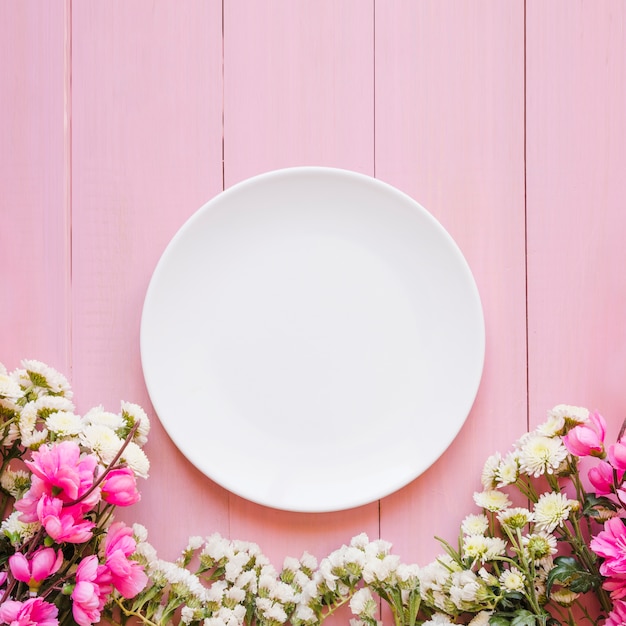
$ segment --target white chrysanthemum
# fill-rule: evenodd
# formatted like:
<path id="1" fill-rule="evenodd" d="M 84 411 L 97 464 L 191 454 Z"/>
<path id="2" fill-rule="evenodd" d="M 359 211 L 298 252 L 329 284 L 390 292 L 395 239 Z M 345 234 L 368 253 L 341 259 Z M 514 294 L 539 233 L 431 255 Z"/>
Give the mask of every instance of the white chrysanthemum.
<path id="1" fill-rule="evenodd" d="M 537 530 L 550 533 L 568 519 L 570 512 L 577 509 L 580 504 L 575 500 L 568 499 L 565 494 L 553 492 L 549 492 L 541 495 L 534 507 L 535 526 Z"/>
<path id="2" fill-rule="evenodd" d="M 64 411 L 57 411 L 49 415 L 45 421 L 47 429 L 52 432 L 61 437 L 71 437 L 79 435 L 82 431 L 84 426 L 81 417 L 73 413 Z"/>
<path id="3" fill-rule="evenodd" d="M 557 553 L 557 540 L 555 536 L 546 532 L 538 532 L 522 537 L 522 545 L 526 553 L 527 557 L 533 560 L 540 560 L 555 554 Z"/>
<path id="4" fill-rule="evenodd" d="M 19 518 L 21 514 L 19 511 L 13 511 L 8 517 L 4 519 L 0 525 L 0 532 L 9 539 L 10 543 L 15 547 L 22 545 L 30 540 L 39 530 L 41 526 L 40 522 L 26 523 L 22 522 Z"/>
<path id="5" fill-rule="evenodd" d="M 501 454 L 497 452 L 488 457 L 484 464 L 481 474 L 481 482 L 485 490 L 495 489 L 497 481 L 497 474 L 501 461 Z"/>
<path id="6" fill-rule="evenodd" d="M 461 527 L 463 534 L 468 535 L 484 535 L 489 526 L 489 522 L 487 516 L 483 514 L 468 514 L 462 522 Z"/>
<path id="7" fill-rule="evenodd" d="M 423 622 L 423 626 L 454 626 L 454 624 L 447 615 L 440 613 L 436 613 L 427 621 Z"/>
<path id="8" fill-rule="evenodd" d="M 96 454 L 104 464 L 108 464 L 112 462 L 122 446 L 123 442 L 110 427 L 100 424 L 90 424 L 85 426 L 80 436 L 82 443 Z"/>
<path id="9" fill-rule="evenodd" d="M 21 364 L 26 372 L 28 377 L 34 386 L 48 389 L 52 393 L 70 398 L 72 397 L 72 392 L 69 384 L 67 380 L 63 375 L 53 368 L 37 360 L 23 360 Z"/>
<path id="10" fill-rule="evenodd" d="M 497 512 L 510 507 L 512 503 L 505 493 L 497 490 L 488 490 L 481 492 L 476 492 L 474 495 L 474 500 L 477 506 L 492 512 Z"/>
<path id="11" fill-rule="evenodd" d="M 5 373 L 0 373 L 0 396 L 11 399 L 16 400 L 23 396 L 23 391 L 19 384 L 11 377 Z"/>
<path id="12" fill-rule="evenodd" d="M 133 439 L 139 446 L 143 446 L 147 441 L 150 430 L 150 421 L 144 409 L 139 405 L 127 402 L 121 402 L 121 409 L 122 417 L 130 422 L 132 428 L 133 424 L 140 423 L 134 435 Z"/>
<path id="13" fill-rule="evenodd" d="M 521 440 L 521 446 L 519 452 L 520 470 L 525 473 L 531 476 L 538 477 L 547 473 L 551 474 L 555 472 L 566 458 L 568 454 L 567 450 L 562 442 L 561 438 L 552 438 L 530 433 L 530 436 L 526 437 Z"/>
<path id="14" fill-rule="evenodd" d="M 583 424 L 587 422 L 589 418 L 589 411 L 587 408 L 568 405 L 564 404 L 561 404 L 556 406 L 548 412 L 549 419 L 552 418 L 562 418 L 564 422 L 568 422 L 573 425 L 576 424 Z"/>
<path id="15" fill-rule="evenodd" d="M 1 475 L 0 482 L 1 486 L 17 500 L 21 498 L 29 489 L 31 481 L 30 473 L 23 470 L 13 470 L 7 467 Z"/>
<path id="16" fill-rule="evenodd" d="M 124 427 L 125 426 L 125 422 L 121 415 L 104 410 L 103 406 L 98 406 L 93 408 L 83 415 L 83 420 L 86 425 L 94 425 L 105 426 L 115 431 Z"/>
<path id="17" fill-rule="evenodd" d="M 30 434 L 21 437 L 21 443 L 25 448 L 29 448 L 32 450 L 37 450 L 41 445 L 48 437 L 48 431 L 44 429 L 40 431 L 36 430 Z"/>
<path id="18" fill-rule="evenodd" d="M 512 567 L 508 570 L 506 570 L 499 576 L 499 582 L 504 589 L 509 592 L 520 591 L 524 591 L 525 576 L 517 567 Z"/>
<path id="19" fill-rule="evenodd" d="M 518 452 L 512 452 L 507 454 L 501 462 L 497 470 L 496 477 L 496 486 L 499 488 L 515 483 L 519 477 L 519 456 Z"/>
<path id="20" fill-rule="evenodd" d="M 533 514 L 528 509 L 521 507 L 513 507 L 500 512 L 497 517 L 500 524 L 512 529 L 522 529 L 534 519 Z"/>
<path id="21" fill-rule="evenodd" d="M 536 429 L 537 434 L 549 437 L 553 437 L 561 433 L 565 426 L 565 418 L 562 414 L 549 411 L 546 421 L 539 425 Z"/>
<path id="22" fill-rule="evenodd" d="M 357 615 L 374 619 L 376 613 L 378 608 L 377 604 L 373 597 L 371 591 L 367 586 L 356 591 L 350 600 L 349 605 L 353 615 Z"/>
<path id="23" fill-rule="evenodd" d="M 566 607 L 570 607 L 579 597 L 581 593 L 576 593 L 566 588 L 552 589 L 550 595 L 550 600 L 556 602 L 560 605 Z"/>
<path id="24" fill-rule="evenodd" d="M 131 441 L 127 445 L 122 454 L 121 459 L 123 461 L 130 467 L 137 476 L 144 478 L 148 478 L 150 466 L 149 460 L 146 454 L 138 445 Z"/>
<path id="25" fill-rule="evenodd" d="M 488 626 L 490 618 L 493 613 L 490 611 L 481 611 L 469 622 L 468 626 Z"/>
<path id="26" fill-rule="evenodd" d="M 482 535 L 468 535 L 463 538 L 463 552 L 465 556 L 479 561 L 483 563 L 487 561 L 492 560 L 505 554 L 506 550 L 506 542 L 502 539 L 498 537 L 486 537 Z"/>
<path id="27" fill-rule="evenodd" d="M 420 568 L 419 572 L 420 592 L 423 599 L 429 591 L 437 591 L 443 588 L 447 583 L 450 577 L 452 571 L 459 571 L 459 565 L 448 555 L 446 554 L 441 556 L 437 559 L 424 567 Z"/>
<path id="28" fill-rule="evenodd" d="M 37 413 L 37 409 L 35 401 L 30 401 L 22 409 L 19 415 L 18 422 L 21 437 L 27 437 L 31 436 L 36 426 L 38 417 Z"/>

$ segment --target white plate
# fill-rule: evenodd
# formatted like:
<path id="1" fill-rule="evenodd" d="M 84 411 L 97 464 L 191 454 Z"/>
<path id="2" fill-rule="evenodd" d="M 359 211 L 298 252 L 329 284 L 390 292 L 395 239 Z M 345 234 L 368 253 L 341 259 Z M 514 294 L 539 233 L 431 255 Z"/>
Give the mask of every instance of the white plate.
<path id="1" fill-rule="evenodd" d="M 395 188 L 362 174 L 329 168 L 303 167 L 272 172 L 241 182 L 212 199 L 183 225 L 160 258 L 147 292 L 141 322 L 141 357 L 149 395 L 161 422 L 176 445 L 197 468 L 223 487 L 251 501 L 284 510 L 316 512 L 346 509 L 379 499 L 412 481 L 443 453 L 466 420 L 479 386 L 484 358 L 484 323 L 478 291 L 468 266 L 453 239 L 425 209 Z"/>

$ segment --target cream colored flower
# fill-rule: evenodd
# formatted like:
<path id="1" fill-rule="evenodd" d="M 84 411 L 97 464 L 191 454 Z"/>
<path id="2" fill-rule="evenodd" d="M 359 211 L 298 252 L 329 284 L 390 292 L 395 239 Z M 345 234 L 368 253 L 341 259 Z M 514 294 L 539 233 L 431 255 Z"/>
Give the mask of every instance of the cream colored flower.
<path id="1" fill-rule="evenodd" d="M 515 483 L 519 477 L 519 452 L 513 452 L 508 454 L 501 462 L 496 473 L 496 486 L 499 488 Z"/>
<path id="2" fill-rule="evenodd" d="M 150 466 L 149 459 L 143 450 L 135 443 L 131 441 L 127 445 L 121 456 L 121 460 L 127 463 L 130 468 L 134 471 L 136 475 L 142 478 L 148 478 Z"/>
<path id="3" fill-rule="evenodd" d="M 71 399 L 72 393 L 69 383 L 66 378 L 53 368 L 37 360 L 23 360 L 22 365 L 28 378 L 35 387 L 43 388 L 48 390 L 55 395 L 61 395 Z"/>
<path id="4" fill-rule="evenodd" d="M 112 429 L 105 425 L 99 424 L 89 424 L 84 427 L 82 434 L 80 432 L 80 438 L 84 445 L 93 451 L 105 465 L 111 463 L 119 451 L 123 443 L 122 441 L 115 433 Z"/>
<path id="5" fill-rule="evenodd" d="M 16 400 L 23 396 L 23 391 L 19 384 L 11 377 L 5 373 L 0 373 L 0 396 Z"/>
<path id="6" fill-rule="evenodd" d="M 481 482 L 485 490 L 489 490 L 493 489 L 497 486 L 498 478 L 498 472 L 502 459 L 501 454 L 498 452 L 488 457 L 483 467 L 481 475 Z"/>
<path id="7" fill-rule="evenodd" d="M 558 589 L 552 589 L 550 595 L 550 599 L 556 602 L 562 606 L 567 607 L 571 606 L 580 595 L 579 593 L 572 592 L 571 590 L 564 588 L 560 588 Z"/>
<path id="8" fill-rule="evenodd" d="M 550 533 L 568 519 L 570 512 L 578 508 L 579 504 L 576 500 L 572 500 L 562 493 L 550 492 L 541 495 L 534 508 L 534 513 L 536 529 Z"/>
<path id="9" fill-rule="evenodd" d="M 466 516 L 462 522 L 461 527 L 463 534 L 468 535 L 484 535 L 489 526 L 489 522 L 487 516 L 483 514 L 471 514 Z"/>
<path id="10" fill-rule="evenodd" d="M 130 424 L 128 425 L 132 428 L 138 421 L 139 425 L 134 435 L 133 439 L 139 446 L 143 446 L 147 441 L 150 430 L 150 421 L 146 413 L 140 405 L 127 402 L 121 402 L 121 416 Z"/>
<path id="11" fill-rule="evenodd" d="M 500 512 L 498 515 L 498 520 L 502 525 L 512 529 L 519 529 L 523 528 L 533 520 L 533 514 L 528 509 L 521 507 L 514 507 Z"/>
<path id="12" fill-rule="evenodd" d="M 510 507 L 512 503 L 505 493 L 497 490 L 488 490 L 481 492 L 476 492 L 474 495 L 474 500 L 477 506 L 492 512 L 497 512 Z"/>
<path id="13" fill-rule="evenodd" d="M 47 429 L 52 432 L 61 437 L 68 437 L 75 436 L 81 433 L 84 426 L 81 417 L 73 413 L 65 411 L 57 411 L 49 415 L 45 421 Z"/>
<path id="14" fill-rule="evenodd" d="M 566 425 L 573 426 L 587 422 L 589 418 L 589 412 L 587 408 L 568 405 L 565 404 L 561 404 L 556 406 L 548 412 L 549 419 L 553 418 L 558 419 L 562 419 Z"/>
<path id="15" fill-rule="evenodd" d="M 551 474 L 558 470 L 562 462 L 566 459 L 568 452 L 560 438 L 552 438 L 532 433 L 530 435 L 520 440 L 521 444 L 519 454 L 520 470 L 525 473 L 531 476 L 537 477 L 547 474 Z"/>
<path id="16" fill-rule="evenodd" d="M 519 591 L 524 591 L 525 576 L 517 567 L 511 567 L 511 569 L 505 571 L 500 575 L 499 580 L 502 587 L 508 592 Z"/>
<path id="17" fill-rule="evenodd" d="M 540 560 L 553 555 L 557 553 L 557 539 L 552 534 L 545 532 L 538 532 L 522 537 L 522 544 L 528 557 L 533 560 Z"/>
<path id="18" fill-rule="evenodd" d="M 125 422 L 121 415 L 106 411 L 101 405 L 93 408 L 83 415 L 83 420 L 86 425 L 92 425 L 105 426 L 114 431 L 122 428 L 125 426 Z"/>

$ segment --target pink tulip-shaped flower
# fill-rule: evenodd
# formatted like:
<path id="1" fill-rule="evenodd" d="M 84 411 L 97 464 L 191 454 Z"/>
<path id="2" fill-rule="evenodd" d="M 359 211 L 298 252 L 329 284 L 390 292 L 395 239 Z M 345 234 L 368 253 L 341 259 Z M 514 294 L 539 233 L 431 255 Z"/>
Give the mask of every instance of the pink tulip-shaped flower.
<path id="1" fill-rule="evenodd" d="M 81 508 L 73 507 L 64 507 L 60 500 L 46 496 L 42 496 L 37 506 L 38 518 L 44 527 L 48 535 L 57 543 L 84 543 L 88 541 L 92 538 L 92 530 L 96 524 L 81 517 Z"/>
<path id="2" fill-rule="evenodd" d="M 61 550 L 57 552 L 51 548 L 43 548 L 34 553 L 30 560 L 23 554 L 19 552 L 12 555 L 9 559 L 9 566 L 15 579 L 28 583 L 31 591 L 36 591 L 43 580 L 57 572 L 63 563 L 63 554 Z"/>
<path id="3" fill-rule="evenodd" d="M 623 438 L 620 441 L 609 446 L 608 453 L 609 461 L 614 468 L 619 471 L 626 471 L 626 442 Z"/>
<path id="4" fill-rule="evenodd" d="M 74 619 L 80 626 L 89 626 L 100 621 L 101 612 L 112 589 L 110 582 L 110 575 L 107 568 L 99 563 L 95 554 L 82 559 L 78 565 L 76 573 L 76 584 L 71 594 L 72 602 L 72 611 Z"/>
<path id="5" fill-rule="evenodd" d="M 128 466 L 111 470 L 107 475 L 101 486 L 102 498 L 109 503 L 118 506 L 129 506 L 139 501 L 140 495 L 137 489 L 135 473 Z"/>
<path id="6" fill-rule="evenodd" d="M 132 529 L 121 522 L 115 522 L 109 527 L 105 541 L 106 564 L 111 574 L 112 583 L 119 593 L 128 598 L 132 598 L 145 588 L 148 578 L 139 563 L 128 558 L 133 554 L 136 548 L 136 543 L 132 535 Z"/>
<path id="7" fill-rule="evenodd" d="M 8 600 L 0 605 L 0 622 L 8 624 L 11 626 L 58 626 L 58 608 L 53 604 L 49 603 L 38 597 L 34 597 L 22 602 L 12 600 Z"/>
<path id="8" fill-rule="evenodd" d="M 580 457 L 592 455 L 597 456 L 603 456 L 604 452 L 604 440 L 606 429 L 606 423 L 603 417 L 599 413 L 595 412 L 590 415 L 587 423 L 579 425 L 571 429 L 563 438 L 563 442 L 570 453 Z"/>
<path id="9" fill-rule="evenodd" d="M 613 488 L 613 467 L 607 461 L 602 461 L 588 471 L 588 477 L 595 490 L 598 495 L 606 495 L 612 492 Z"/>
<path id="10" fill-rule="evenodd" d="M 597 555 L 601 556 L 604 560 L 600 567 L 600 573 L 604 576 L 609 577 L 614 576 L 618 578 L 626 575 L 626 527 L 621 518 L 615 517 L 606 521 L 604 525 L 604 530 L 591 540 L 590 547 Z"/>

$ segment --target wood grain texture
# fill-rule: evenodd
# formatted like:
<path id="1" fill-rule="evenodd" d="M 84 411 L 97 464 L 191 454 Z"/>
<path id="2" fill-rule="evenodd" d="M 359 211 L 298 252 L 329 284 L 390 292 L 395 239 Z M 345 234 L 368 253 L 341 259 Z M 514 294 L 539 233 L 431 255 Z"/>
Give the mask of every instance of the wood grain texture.
<path id="1" fill-rule="evenodd" d="M 532 422 L 543 420 L 546 409 L 563 402 L 600 410 L 610 422 L 609 439 L 616 436 L 626 413 L 626 324 L 626 262 L 624 198 L 626 194 L 626 35 L 626 6 L 619 2 L 587 3 L 545 2 L 528 2 L 527 29 L 528 258 L 529 388 Z"/>
<path id="2" fill-rule="evenodd" d="M 118 411 L 120 399 L 150 407 L 140 366 L 139 343 L 140 316 L 146 288 L 154 268 L 167 243 L 187 218 L 222 188 L 221 1 L 183 3 L 142 1 L 131 3 L 74 3 L 72 18 L 72 80 L 73 308 L 75 383 L 84 410 L 94 404 L 104 404 L 106 409 Z M 152 412 L 153 431 L 146 451 L 152 460 L 151 478 L 143 488 L 143 499 L 131 516 L 149 527 L 151 541 L 166 559 L 186 545 L 188 535 L 213 530 L 228 532 L 228 500 L 225 491 L 205 478 L 178 453 Z"/>
<path id="3" fill-rule="evenodd" d="M 70 261 L 70 204 L 66 173 L 69 155 L 67 96 L 69 92 L 69 59 L 67 55 L 68 15 L 66 3 L 26 1 L 18 3 L 4 2 L 0 5 L 0 290 L 2 297 L 0 307 L 0 361 L 12 371 L 23 358 L 38 359 L 56 367 L 69 376 L 71 368 Z"/>
<path id="4" fill-rule="evenodd" d="M 257 3 L 233 0 L 224 4 L 224 165 L 226 186 L 267 170 L 302 165 L 319 165 L 341 167 L 373 175 L 374 127 L 373 3 L 354 0 L 342 2 L 311 0 L 296 3 L 286 0 Z M 378 503 L 349 511 L 325 514 L 299 514 L 273 510 L 230 496 L 230 535 L 256 541 L 276 566 L 281 566 L 284 555 L 299 556 L 305 549 L 318 557 L 324 556 L 363 530 L 373 536 L 378 534 Z M 319 457 L 302 461 L 315 464 L 324 463 L 324 451 L 320 450 Z"/>
<path id="5" fill-rule="evenodd" d="M 408 0 L 376 3 L 376 176 L 409 193 L 438 219 L 458 243 L 472 270 L 482 297 L 486 328 L 486 358 L 482 382 L 474 407 L 462 431 L 441 459 L 415 482 L 381 502 L 381 535 L 392 542 L 404 557 L 423 563 L 441 553 L 441 546 L 432 538 L 437 535 L 454 542 L 463 516 L 476 511 L 472 501 L 473 492 L 480 489 L 480 472 L 486 457 L 499 448 L 503 453 L 526 428 L 525 245 L 524 220 L 524 37 L 523 2 L 413 2 Z M 404 434 L 383 432 L 389 444 Z M 429 416 L 422 417 L 426 426 Z"/>

